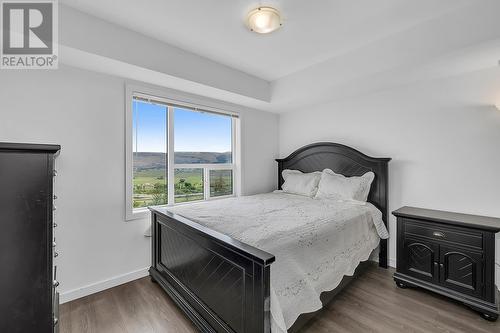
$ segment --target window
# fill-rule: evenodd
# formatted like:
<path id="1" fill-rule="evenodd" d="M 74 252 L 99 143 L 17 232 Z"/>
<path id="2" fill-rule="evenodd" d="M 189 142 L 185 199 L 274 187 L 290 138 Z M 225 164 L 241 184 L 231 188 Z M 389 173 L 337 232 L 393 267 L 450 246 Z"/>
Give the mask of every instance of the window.
<path id="1" fill-rule="evenodd" d="M 147 206 L 170 204 L 168 205 L 232 196 L 236 193 L 236 169 L 237 152 L 235 146 L 238 117 L 233 114 L 210 108 L 200 108 L 196 106 L 132 92 L 126 96 L 132 104 L 127 112 L 127 137 L 129 141 L 127 147 L 127 220 L 143 216 Z"/>
<path id="2" fill-rule="evenodd" d="M 132 130 L 133 140 L 133 208 L 139 208 L 154 205 L 166 204 L 168 196 L 167 175 L 167 114 L 168 110 L 166 105 L 156 104 L 140 100 L 134 98 L 132 110 L 133 114 L 132 118 L 133 120 Z"/>

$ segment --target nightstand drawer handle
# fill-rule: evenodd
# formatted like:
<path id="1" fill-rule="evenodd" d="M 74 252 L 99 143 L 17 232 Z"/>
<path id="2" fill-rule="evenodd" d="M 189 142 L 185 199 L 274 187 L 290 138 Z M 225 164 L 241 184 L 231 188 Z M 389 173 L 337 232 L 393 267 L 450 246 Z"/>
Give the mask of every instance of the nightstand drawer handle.
<path id="1" fill-rule="evenodd" d="M 433 236 L 443 238 L 445 237 L 445 234 L 441 232 L 435 231 L 433 232 Z"/>

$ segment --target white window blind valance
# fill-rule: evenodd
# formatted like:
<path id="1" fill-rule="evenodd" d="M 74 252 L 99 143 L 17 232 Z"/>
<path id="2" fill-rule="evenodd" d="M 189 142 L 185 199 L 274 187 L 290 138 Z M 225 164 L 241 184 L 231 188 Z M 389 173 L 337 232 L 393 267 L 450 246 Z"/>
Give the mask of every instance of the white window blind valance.
<path id="1" fill-rule="evenodd" d="M 134 95 L 132 100 L 136 100 L 154 104 L 163 105 L 167 107 L 171 107 L 175 108 L 176 107 L 186 109 L 197 112 L 204 113 L 208 113 L 223 116 L 227 116 L 235 118 L 239 118 L 239 114 L 229 111 L 222 110 L 218 110 L 208 107 L 204 106 L 200 106 L 189 103 L 185 103 L 181 101 L 168 101 L 161 98 L 153 98 L 145 96 L 139 95 Z"/>

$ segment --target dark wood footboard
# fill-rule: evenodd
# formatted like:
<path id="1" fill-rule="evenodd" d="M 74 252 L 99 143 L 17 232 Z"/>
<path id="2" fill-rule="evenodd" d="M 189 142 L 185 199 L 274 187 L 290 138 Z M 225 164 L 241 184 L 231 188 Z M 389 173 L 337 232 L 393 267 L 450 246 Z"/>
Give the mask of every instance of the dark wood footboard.
<path id="1" fill-rule="evenodd" d="M 152 279 L 159 283 L 162 287 L 202 332 L 270 332 L 270 264 L 276 259 L 273 255 L 242 243 L 229 237 L 204 227 L 183 217 L 171 213 L 162 208 L 152 208 L 152 264 L 150 271 Z"/>

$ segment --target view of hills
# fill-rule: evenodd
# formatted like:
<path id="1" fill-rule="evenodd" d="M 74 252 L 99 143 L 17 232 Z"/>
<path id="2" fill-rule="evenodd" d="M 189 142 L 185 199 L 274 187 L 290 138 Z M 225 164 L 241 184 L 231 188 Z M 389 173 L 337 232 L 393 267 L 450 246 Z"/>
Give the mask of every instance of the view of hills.
<path id="1" fill-rule="evenodd" d="M 217 152 L 177 152 L 175 155 L 175 164 L 181 164 L 224 163 L 231 163 L 232 156 L 231 152 L 225 152 L 221 153 Z M 156 152 L 138 152 L 134 154 L 134 169 L 138 170 L 145 169 L 150 169 L 163 168 L 168 154 Z"/>

